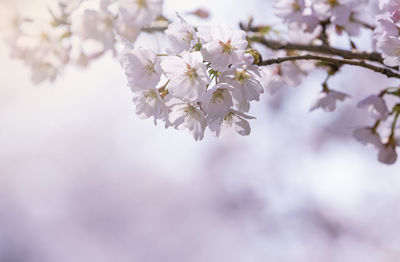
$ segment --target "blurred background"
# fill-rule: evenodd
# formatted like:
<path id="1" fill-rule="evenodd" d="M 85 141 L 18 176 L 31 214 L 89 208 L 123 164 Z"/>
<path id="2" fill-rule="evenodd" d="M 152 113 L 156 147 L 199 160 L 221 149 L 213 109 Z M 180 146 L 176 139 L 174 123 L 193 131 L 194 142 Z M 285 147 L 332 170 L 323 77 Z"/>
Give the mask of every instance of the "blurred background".
<path id="1" fill-rule="evenodd" d="M 10 59 L 8 47 L 0 43 L 0 262 L 23 262 L 144 261 L 148 262 L 187 261 L 193 262 L 250 261 L 400 261 L 400 174 L 399 163 L 389 166 L 378 163 L 375 149 L 359 145 L 351 136 L 353 128 L 372 123 L 365 112 L 356 108 L 356 103 L 362 97 L 392 83 L 382 77 L 364 70 L 347 67 L 330 81 L 330 86 L 351 95 L 352 99 L 340 104 L 335 113 L 308 112 L 325 76 L 323 72 L 317 70 L 305 78 L 300 87 L 283 89 L 273 96 L 265 93 L 259 103 L 253 103 L 251 112 L 257 119 L 251 121 L 252 131 L 250 137 L 241 137 L 233 133 L 218 139 L 207 132 L 203 141 L 195 142 L 189 133 L 153 125 L 152 120 L 141 120 L 135 115 L 131 92 L 126 84 L 126 78 L 118 63 L 110 54 L 84 69 L 69 66 L 54 83 L 32 84 L 29 70 L 19 61 Z M 272 1 L 262 0 L 179 1 L 165 0 L 165 13 L 173 18 L 174 10 L 184 13 L 205 6 L 213 16 L 209 20 L 201 21 L 188 17 L 192 23 L 227 23 L 235 27 L 253 15 L 256 23 L 274 23 Z M 0 0 L 3 10 L 39 15 L 46 12 L 46 0 Z M 142 38 L 143 43 L 157 41 L 153 35 Z M 367 37 L 362 43 L 368 48 L 370 44 Z"/>

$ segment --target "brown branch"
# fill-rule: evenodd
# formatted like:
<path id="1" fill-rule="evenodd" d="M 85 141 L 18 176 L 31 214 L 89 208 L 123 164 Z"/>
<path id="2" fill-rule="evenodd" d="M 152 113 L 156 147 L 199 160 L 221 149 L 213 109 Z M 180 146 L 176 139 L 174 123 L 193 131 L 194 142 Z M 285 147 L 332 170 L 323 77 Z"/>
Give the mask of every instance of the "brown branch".
<path id="1" fill-rule="evenodd" d="M 396 78 L 400 79 L 400 74 L 396 73 L 389 69 L 376 66 L 369 64 L 363 61 L 357 61 L 345 59 L 341 59 L 323 56 L 315 55 L 303 55 L 299 56 L 292 56 L 270 59 L 262 61 L 259 65 L 263 66 L 275 64 L 278 64 L 289 61 L 304 60 L 316 60 L 326 62 L 338 66 L 346 65 L 350 65 L 362 67 L 366 68 L 375 72 L 383 74 L 390 78 Z"/>
<path id="2" fill-rule="evenodd" d="M 324 45 L 310 45 L 291 43 L 282 43 L 278 41 L 265 39 L 264 37 L 253 36 L 249 37 L 249 41 L 252 41 L 260 43 L 271 49 L 276 50 L 290 50 L 307 51 L 324 54 L 339 56 L 345 59 L 350 59 L 367 60 L 377 62 L 383 64 L 383 60 L 382 56 L 378 53 L 374 52 L 370 53 L 366 52 L 358 53 L 341 49 L 328 46 Z"/>
<path id="3" fill-rule="evenodd" d="M 371 31 L 375 30 L 375 26 L 374 26 L 362 21 L 355 18 L 352 18 L 353 21 L 363 26 L 368 29 L 373 30 Z"/>
<path id="4" fill-rule="evenodd" d="M 330 46 L 329 43 L 328 35 L 326 31 L 327 29 L 327 25 L 328 27 L 330 23 L 329 20 L 325 20 L 320 22 L 320 25 L 322 29 L 318 38 L 319 39 L 322 41 L 322 45 L 325 46 Z"/>

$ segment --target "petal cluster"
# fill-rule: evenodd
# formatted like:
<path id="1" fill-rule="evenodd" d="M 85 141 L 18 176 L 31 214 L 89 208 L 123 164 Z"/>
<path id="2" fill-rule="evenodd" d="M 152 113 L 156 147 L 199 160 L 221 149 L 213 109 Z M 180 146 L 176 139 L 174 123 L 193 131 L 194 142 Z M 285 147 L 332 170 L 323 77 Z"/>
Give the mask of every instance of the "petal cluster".
<path id="1" fill-rule="evenodd" d="M 121 64 L 127 77 L 129 85 L 135 94 L 135 101 L 138 115 L 145 118 L 154 117 L 155 121 L 159 119 L 164 121 L 166 127 L 173 127 L 180 130 L 185 129 L 192 133 L 195 140 L 202 140 L 207 126 L 213 135 L 219 136 L 227 130 L 234 130 L 241 135 L 250 135 L 250 125 L 248 120 L 254 118 L 246 114 L 249 110 L 251 101 L 257 100 L 264 91 L 261 80 L 261 69 L 253 63 L 253 57 L 245 52 L 247 47 L 246 32 L 239 30 L 235 30 L 225 25 L 219 25 L 212 27 L 201 27 L 196 29 L 187 23 L 183 18 L 178 15 L 178 21 L 171 23 L 166 31 L 166 35 L 170 41 L 170 45 L 166 50 L 166 54 L 157 54 L 152 50 L 140 47 L 129 48 L 121 54 Z"/>

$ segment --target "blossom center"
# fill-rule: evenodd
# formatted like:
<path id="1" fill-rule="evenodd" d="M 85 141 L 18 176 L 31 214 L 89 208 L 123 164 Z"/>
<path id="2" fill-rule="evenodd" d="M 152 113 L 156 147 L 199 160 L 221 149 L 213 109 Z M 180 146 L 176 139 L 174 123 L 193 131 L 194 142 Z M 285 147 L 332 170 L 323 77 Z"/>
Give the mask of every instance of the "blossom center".
<path id="1" fill-rule="evenodd" d="M 231 112 L 230 112 L 224 117 L 223 122 L 228 126 L 232 126 L 233 122 L 233 115 L 235 115 Z"/>
<path id="2" fill-rule="evenodd" d="M 301 8 L 300 4 L 296 1 L 295 0 L 292 4 L 292 7 L 293 11 L 300 11 L 301 9 Z"/>
<path id="3" fill-rule="evenodd" d="M 145 66 L 145 68 L 146 72 L 150 75 L 156 73 L 154 66 L 154 63 L 150 62 L 148 62 Z"/>
<path id="4" fill-rule="evenodd" d="M 187 32 L 186 39 L 185 38 L 181 39 L 188 42 L 192 42 L 190 41 L 194 40 L 194 37 L 192 33 L 191 32 Z"/>
<path id="5" fill-rule="evenodd" d="M 109 29 L 113 28 L 114 24 L 114 20 L 112 18 L 108 17 L 109 18 L 104 19 L 104 25 L 105 29 Z"/>
<path id="6" fill-rule="evenodd" d="M 192 115 L 196 114 L 197 110 L 196 112 L 196 108 L 190 105 L 184 109 L 184 112 L 188 115 Z"/>
<path id="7" fill-rule="evenodd" d="M 221 46 L 223 50 L 223 54 L 224 53 L 230 54 L 235 48 L 234 48 L 231 43 L 231 39 L 230 39 L 225 43 L 221 41 L 219 41 L 219 43 Z"/>
<path id="8" fill-rule="evenodd" d="M 147 99 L 147 103 L 148 103 L 153 100 L 157 98 L 157 95 L 154 90 L 152 90 L 145 95 L 145 96 Z"/>
<path id="9" fill-rule="evenodd" d="M 242 84 L 244 84 L 244 82 L 245 80 L 250 78 L 250 76 L 247 72 L 243 70 L 244 71 L 236 71 L 236 73 L 234 79 L 235 80 Z"/>
<path id="10" fill-rule="evenodd" d="M 338 1 L 336 0 L 327 0 L 327 4 L 328 4 L 332 7 L 339 5 Z"/>
<path id="11" fill-rule="evenodd" d="M 45 41 L 49 41 L 49 37 L 48 34 L 47 34 L 43 32 L 40 34 L 40 36 L 41 40 Z"/>
<path id="12" fill-rule="evenodd" d="M 217 89 L 213 94 L 213 95 L 211 100 L 213 104 L 223 101 L 223 89 Z"/>
<path id="13" fill-rule="evenodd" d="M 198 76 L 196 70 L 188 65 L 187 66 L 187 72 L 186 70 L 185 74 L 189 79 L 192 83 L 197 76 Z"/>
<path id="14" fill-rule="evenodd" d="M 137 3 L 139 8 L 143 8 L 147 6 L 147 0 L 138 0 Z"/>

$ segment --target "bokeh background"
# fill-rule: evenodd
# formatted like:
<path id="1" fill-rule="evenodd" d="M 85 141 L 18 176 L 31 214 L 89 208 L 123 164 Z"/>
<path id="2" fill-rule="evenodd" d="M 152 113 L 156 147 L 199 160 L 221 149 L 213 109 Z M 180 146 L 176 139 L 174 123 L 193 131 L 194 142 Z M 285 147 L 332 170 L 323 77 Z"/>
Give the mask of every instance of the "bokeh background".
<path id="1" fill-rule="evenodd" d="M 367 94 L 393 83 L 382 77 L 366 71 L 349 67 L 329 82 L 332 87 L 350 94 L 353 98 L 340 105 L 335 113 L 309 112 L 309 108 L 325 76 L 323 72 L 317 70 L 305 78 L 301 87 L 281 89 L 275 96 L 264 94 L 261 101 L 252 105 L 252 133 L 248 138 L 233 134 L 217 139 L 207 132 L 204 141 L 195 142 L 189 133 L 157 126 L 150 120 L 141 120 L 135 115 L 131 94 L 119 64 L 110 54 L 84 69 L 69 66 L 56 82 L 33 85 L 30 79 L 30 71 L 19 61 L 10 59 L 8 47 L 0 43 L 0 262 L 30 262 L 137 261 L 146 262 L 171 261 L 210 262 L 233 261 L 400 261 L 400 165 L 387 166 L 377 162 L 375 149 L 361 146 L 350 136 L 355 127 L 371 123 L 365 111 L 356 109 L 356 102 Z M 280 23 L 273 18 L 272 1 L 260 0 L 179 1 L 165 0 L 165 13 L 172 18 L 175 10 L 182 13 L 205 6 L 213 16 L 206 22 L 187 17 L 193 23 L 227 23 L 235 27 L 253 15 L 256 23 Z M 19 12 L 41 16 L 50 0 L 0 0 L 2 12 Z M 150 44 L 159 41 L 155 36 L 146 36 L 139 40 Z M 369 39 L 359 38 L 362 47 L 370 48 Z"/>

